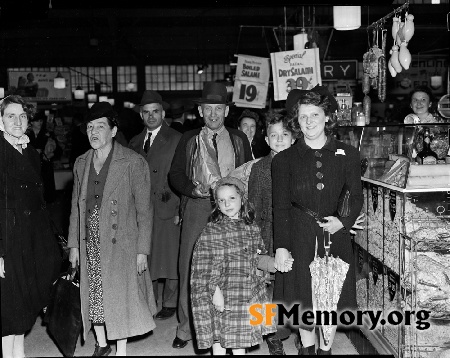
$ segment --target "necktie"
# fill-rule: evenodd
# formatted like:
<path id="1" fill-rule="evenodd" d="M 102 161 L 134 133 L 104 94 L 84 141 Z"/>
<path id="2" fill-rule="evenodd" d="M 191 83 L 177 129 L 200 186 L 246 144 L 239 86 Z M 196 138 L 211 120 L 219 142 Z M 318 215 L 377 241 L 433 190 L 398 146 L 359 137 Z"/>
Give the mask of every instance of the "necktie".
<path id="1" fill-rule="evenodd" d="M 149 132 L 148 138 L 147 139 L 144 144 L 144 150 L 147 155 L 150 145 L 150 143 L 152 132 Z"/>
<path id="2" fill-rule="evenodd" d="M 218 159 L 218 154 L 217 143 L 216 139 L 217 135 L 217 133 L 214 133 L 213 136 L 212 140 L 216 155 L 216 159 Z"/>

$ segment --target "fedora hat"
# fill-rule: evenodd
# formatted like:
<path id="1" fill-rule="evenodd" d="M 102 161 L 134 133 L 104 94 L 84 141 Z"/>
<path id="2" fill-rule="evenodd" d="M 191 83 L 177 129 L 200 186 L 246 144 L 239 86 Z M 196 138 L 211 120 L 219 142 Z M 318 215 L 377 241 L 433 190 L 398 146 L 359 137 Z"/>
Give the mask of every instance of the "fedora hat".
<path id="1" fill-rule="evenodd" d="M 289 113 L 293 109 L 295 105 L 301 97 L 307 93 L 312 92 L 317 93 L 321 95 L 327 96 L 330 102 L 330 111 L 333 113 L 340 108 L 335 98 L 328 90 L 327 86 L 316 85 L 315 87 L 309 90 L 304 90 L 294 89 L 290 91 L 286 100 L 286 109 Z"/>
<path id="2" fill-rule="evenodd" d="M 85 135 L 86 133 L 87 123 L 100 118 L 106 117 L 111 119 L 114 125 L 118 127 L 118 115 L 109 102 L 96 102 L 89 110 L 86 116 L 84 121 L 80 127 L 80 129 Z"/>
<path id="3" fill-rule="evenodd" d="M 195 103 L 200 104 L 222 104 L 231 105 L 235 102 L 228 102 L 228 95 L 226 86 L 222 83 L 214 82 L 205 82 L 202 93 L 202 97 L 194 100 Z"/>
<path id="4" fill-rule="evenodd" d="M 133 107 L 134 111 L 139 113 L 142 106 L 153 103 L 158 103 L 162 105 L 164 111 L 165 111 L 169 108 L 169 104 L 167 102 L 163 101 L 161 96 L 158 92 L 151 90 L 147 90 L 143 92 L 142 98 L 140 104 Z"/>
<path id="5" fill-rule="evenodd" d="M 183 102 L 179 101 L 173 101 L 170 103 L 170 107 L 168 111 L 167 110 L 167 115 L 168 117 L 177 118 L 181 116 L 184 113 L 188 112 L 192 110 L 192 108 L 186 107 Z"/>

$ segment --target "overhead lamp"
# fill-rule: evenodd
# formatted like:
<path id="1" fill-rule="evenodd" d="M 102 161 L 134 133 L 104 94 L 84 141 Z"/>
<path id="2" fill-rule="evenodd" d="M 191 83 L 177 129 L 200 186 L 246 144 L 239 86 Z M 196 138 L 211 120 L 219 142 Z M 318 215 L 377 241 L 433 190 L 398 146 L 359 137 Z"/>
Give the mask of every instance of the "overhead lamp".
<path id="1" fill-rule="evenodd" d="M 87 95 L 88 101 L 89 102 L 91 102 L 92 103 L 97 101 L 97 94 L 95 92 L 91 91 L 90 92 L 89 91 Z"/>
<path id="2" fill-rule="evenodd" d="M 342 31 L 353 30 L 358 29 L 361 25 L 361 6 L 333 6 L 333 17 L 334 29 Z"/>
<path id="3" fill-rule="evenodd" d="M 115 102 L 115 99 L 113 98 L 107 98 L 107 101 L 111 104 L 109 105 L 114 106 Z"/>
<path id="4" fill-rule="evenodd" d="M 130 80 L 126 85 L 126 91 L 130 92 L 134 90 L 135 88 L 135 84 Z"/>
<path id="5" fill-rule="evenodd" d="M 92 102 L 90 103 L 88 103 L 88 108 L 90 108 L 95 104 Z"/>
<path id="6" fill-rule="evenodd" d="M 4 88 L 2 87 L 0 87 L 0 98 L 3 98 L 5 94 Z"/>
<path id="7" fill-rule="evenodd" d="M 106 96 L 99 96 L 99 102 L 108 102 L 108 97 Z"/>
<path id="8" fill-rule="evenodd" d="M 64 77 L 62 76 L 61 72 L 58 71 L 57 75 L 54 79 L 54 88 L 57 89 L 64 89 L 66 86 L 66 81 Z"/>
<path id="9" fill-rule="evenodd" d="M 81 86 L 77 86 L 74 92 L 74 98 L 78 100 L 81 100 L 85 98 L 85 92 L 82 88 Z"/>
<path id="10" fill-rule="evenodd" d="M 208 65 L 199 65 L 197 71 L 198 74 L 203 74 L 206 69 L 207 67 L 208 69 Z"/>

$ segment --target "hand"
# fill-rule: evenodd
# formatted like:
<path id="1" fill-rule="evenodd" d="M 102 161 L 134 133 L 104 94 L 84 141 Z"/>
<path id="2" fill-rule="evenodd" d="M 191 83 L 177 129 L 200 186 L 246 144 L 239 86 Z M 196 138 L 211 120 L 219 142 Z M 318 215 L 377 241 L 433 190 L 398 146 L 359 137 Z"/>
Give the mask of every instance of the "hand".
<path id="1" fill-rule="evenodd" d="M 174 222 L 173 220 L 174 225 L 178 225 L 181 224 L 181 221 L 179 216 L 177 215 L 178 216 L 174 216 Z"/>
<path id="2" fill-rule="evenodd" d="M 343 226 L 342 222 L 336 217 L 332 216 L 328 216 L 323 218 L 328 221 L 324 223 L 318 222 L 317 222 L 319 226 L 323 228 L 324 230 L 330 232 L 328 233 L 333 234 L 340 230 Z"/>
<path id="3" fill-rule="evenodd" d="M 291 258 L 290 254 L 287 249 L 283 248 L 279 248 L 276 250 L 275 259 L 275 265 L 274 265 L 277 270 L 281 272 L 288 272 L 288 271 L 285 265 L 286 261 Z"/>
<path id="4" fill-rule="evenodd" d="M 0 257 L 0 276 L 1 278 L 5 278 L 4 262 L 4 258 L 2 257 Z"/>
<path id="5" fill-rule="evenodd" d="M 192 196 L 198 198 L 206 198 L 210 196 L 209 191 L 204 191 L 204 188 L 202 184 L 198 182 L 195 182 L 193 183 L 197 186 L 193 189 L 192 194 Z"/>
<path id="6" fill-rule="evenodd" d="M 216 310 L 222 313 L 223 312 L 225 308 L 224 301 L 223 293 L 222 292 L 218 286 L 216 286 L 216 288 L 215 292 L 213 296 L 213 300 L 212 301 L 214 306 Z"/>
<path id="7" fill-rule="evenodd" d="M 69 259 L 72 265 L 72 268 L 76 268 L 79 264 L 79 249 L 77 248 L 70 248 Z"/>
<path id="8" fill-rule="evenodd" d="M 364 228 L 365 228 L 365 226 L 359 225 L 365 221 L 365 214 L 363 213 L 361 214 L 360 214 L 356 220 L 354 225 L 353 225 L 351 230 L 350 231 L 351 234 L 356 235 L 356 232 L 353 230 L 360 230 Z"/>
<path id="9" fill-rule="evenodd" d="M 289 251 L 289 258 L 286 260 L 285 261 L 284 266 L 285 264 L 286 272 L 288 272 L 292 270 L 293 263 L 294 261 L 294 259 Z"/>
<path id="10" fill-rule="evenodd" d="M 148 270 L 147 269 L 147 255 L 143 254 L 137 254 L 137 271 L 140 276 L 144 271 Z"/>

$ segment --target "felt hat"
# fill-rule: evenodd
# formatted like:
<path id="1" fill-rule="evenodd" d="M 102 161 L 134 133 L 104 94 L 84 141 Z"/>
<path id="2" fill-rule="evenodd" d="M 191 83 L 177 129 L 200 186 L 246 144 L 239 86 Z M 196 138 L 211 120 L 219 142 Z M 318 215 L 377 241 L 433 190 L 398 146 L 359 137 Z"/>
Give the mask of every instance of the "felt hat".
<path id="1" fill-rule="evenodd" d="M 335 98 L 328 90 L 327 86 L 316 85 L 315 87 L 309 90 L 304 90 L 294 89 L 290 91 L 286 100 L 286 109 L 289 113 L 292 110 L 301 97 L 307 93 L 312 92 L 318 93 L 318 94 L 327 96 L 331 105 L 329 110 L 333 113 L 340 108 Z"/>
<path id="2" fill-rule="evenodd" d="M 169 108 L 169 104 L 167 102 L 163 101 L 161 96 L 158 92 L 151 90 L 145 90 L 142 96 L 141 102 L 133 108 L 134 111 L 139 113 L 142 106 L 153 103 L 158 103 L 162 105 L 164 111 L 165 111 Z"/>
<path id="3" fill-rule="evenodd" d="M 89 110 L 87 114 L 83 123 L 81 124 L 80 129 L 86 135 L 87 124 L 93 120 L 105 117 L 109 118 L 113 121 L 114 125 L 118 127 L 118 115 L 109 102 L 96 102 Z"/>
<path id="4" fill-rule="evenodd" d="M 179 118 L 184 113 L 191 111 L 192 108 L 186 107 L 185 104 L 181 101 L 173 101 L 170 103 L 170 107 L 167 112 L 167 116 L 173 118 Z"/>
<path id="5" fill-rule="evenodd" d="M 194 100 L 195 103 L 200 104 L 222 104 L 231 105 L 235 102 L 228 102 L 228 95 L 226 86 L 222 83 L 216 82 L 205 82 L 202 92 L 202 97 Z"/>

